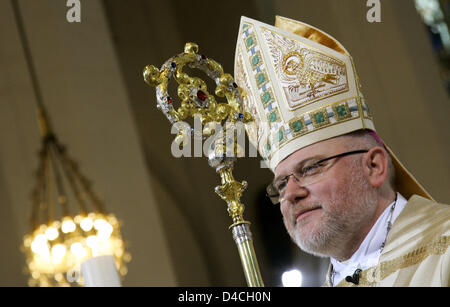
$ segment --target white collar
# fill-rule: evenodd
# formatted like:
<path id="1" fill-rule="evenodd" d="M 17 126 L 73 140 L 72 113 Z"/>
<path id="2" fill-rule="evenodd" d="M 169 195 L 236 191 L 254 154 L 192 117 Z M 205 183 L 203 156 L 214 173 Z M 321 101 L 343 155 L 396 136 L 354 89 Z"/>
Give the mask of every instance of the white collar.
<path id="1" fill-rule="evenodd" d="M 382 243 L 386 240 L 388 232 L 387 228 L 387 224 L 390 218 L 390 211 L 395 202 L 394 200 L 382 213 L 355 253 L 348 260 L 341 262 L 333 258 L 329 258 L 333 267 L 334 273 L 333 280 L 332 278 L 333 285 L 337 285 L 347 276 L 352 276 L 356 269 L 364 270 L 374 266 L 378 263 L 382 250 Z M 399 193 L 397 193 L 397 201 L 392 216 L 392 225 L 405 206 L 408 201 Z"/>

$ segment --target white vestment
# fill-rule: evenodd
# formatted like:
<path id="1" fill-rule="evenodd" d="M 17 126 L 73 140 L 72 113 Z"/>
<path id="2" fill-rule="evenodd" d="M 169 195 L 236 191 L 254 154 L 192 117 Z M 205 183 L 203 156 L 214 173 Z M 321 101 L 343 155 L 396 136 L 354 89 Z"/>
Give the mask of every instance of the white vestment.
<path id="1" fill-rule="evenodd" d="M 383 235 L 368 234 L 373 236 L 367 240 L 371 242 L 363 242 L 364 246 L 362 250 L 358 250 L 349 260 L 348 267 L 346 262 L 341 268 L 340 282 L 334 282 L 339 286 L 357 286 L 345 280 L 345 276 L 352 275 L 358 264 L 363 265 L 358 286 L 450 286 L 450 251 L 448 247 L 450 243 L 450 206 L 434 202 L 414 194 L 408 201 L 396 219 L 387 237 L 386 245 L 379 256 L 377 256 L 378 244 Z M 383 230 L 385 217 L 379 216 L 380 225 L 375 224 L 372 230 L 376 227 L 385 234 Z M 328 273 L 324 286 L 331 286 L 330 277 Z M 371 241 L 375 240 L 372 247 Z M 330 264 L 330 273 L 332 268 Z"/>

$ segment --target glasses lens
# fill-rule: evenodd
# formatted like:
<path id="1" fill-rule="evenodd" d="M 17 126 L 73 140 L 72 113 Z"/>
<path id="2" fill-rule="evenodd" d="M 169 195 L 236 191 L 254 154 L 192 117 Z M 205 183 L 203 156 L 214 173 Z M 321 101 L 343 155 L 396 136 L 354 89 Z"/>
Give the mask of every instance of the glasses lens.
<path id="1" fill-rule="evenodd" d="M 309 185 L 313 184 L 319 181 L 323 178 L 323 175 L 334 163 L 327 162 L 334 159 L 356 154 L 365 153 L 369 151 L 365 149 L 363 150 L 357 150 L 343 153 L 330 157 L 321 160 L 309 166 L 304 167 L 300 170 L 290 175 L 285 177 L 281 181 L 276 183 L 276 186 L 273 182 L 266 188 L 267 196 L 271 199 L 272 203 L 277 204 L 280 202 L 280 198 L 282 198 L 289 180 L 291 176 L 299 187 L 305 187 Z M 278 190 L 277 186 L 281 187 L 281 191 Z"/>
<path id="2" fill-rule="evenodd" d="M 293 177 L 294 182 L 296 182 L 299 187 L 304 187 L 308 185 L 312 184 L 320 180 L 322 176 L 323 172 L 323 168 L 324 167 L 320 166 L 306 174 L 293 174 L 283 180 L 287 181 L 284 184 L 280 182 L 276 184 L 283 187 L 281 191 L 279 191 L 275 184 L 271 183 L 266 189 L 267 195 L 271 200 L 273 204 L 278 204 L 280 201 L 280 199 L 284 193 L 290 177 Z"/>
<path id="3" fill-rule="evenodd" d="M 266 191 L 267 195 L 273 204 L 278 204 L 279 202 L 279 193 L 278 191 L 273 184 L 272 182 L 268 187 L 267 185 Z"/>
<path id="4" fill-rule="evenodd" d="M 305 173 L 301 178 L 300 183 L 301 186 L 306 186 L 315 183 L 320 180 L 325 170 L 326 166 L 322 165 L 317 165 L 312 170 Z"/>

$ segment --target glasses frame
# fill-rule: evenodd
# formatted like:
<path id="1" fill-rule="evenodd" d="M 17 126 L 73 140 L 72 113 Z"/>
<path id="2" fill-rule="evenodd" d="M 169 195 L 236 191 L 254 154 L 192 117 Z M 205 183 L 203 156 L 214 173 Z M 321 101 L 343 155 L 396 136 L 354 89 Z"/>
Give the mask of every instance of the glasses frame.
<path id="1" fill-rule="evenodd" d="M 370 150 L 367 149 L 363 149 L 359 150 L 356 150 L 342 153 L 329 157 L 320 160 L 316 162 L 309 166 L 309 167 L 313 167 L 317 166 L 317 167 L 322 163 L 330 160 L 356 154 L 365 153 L 366 153 Z M 279 198 L 280 194 L 270 194 L 269 190 L 273 190 L 272 191 L 276 190 L 275 186 L 273 181 L 267 186 L 266 191 L 266 196 L 269 197 L 273 204 L 277 204 L 281 202 Z M 294 177 L 297 182 L 301 181 L 296 177 L 294 173 L 292 173 L 288 175 L 283 177 L 282 180 L 288 179 L 287 180 L 288 183 L 290 177 Z"/>

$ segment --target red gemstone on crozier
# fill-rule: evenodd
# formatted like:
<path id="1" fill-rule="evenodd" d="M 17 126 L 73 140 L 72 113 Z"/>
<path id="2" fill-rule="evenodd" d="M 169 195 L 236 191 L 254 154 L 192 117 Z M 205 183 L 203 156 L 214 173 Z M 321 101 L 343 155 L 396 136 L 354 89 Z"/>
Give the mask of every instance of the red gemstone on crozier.
<path id="1" fill-rule="evenodd" d="M 170 105 L 172 103 L 172 99 L 169 97 L 167 97 L 167 101 Z"/>
<path id="2" fill-rule="evenodd" d="M 205 101 L 207 97 L 207 96 L 203 91 L 199 90 L 197 93 L 197 98 L 202 101 Z"/>

